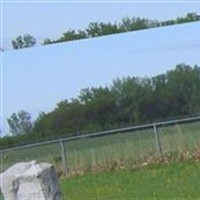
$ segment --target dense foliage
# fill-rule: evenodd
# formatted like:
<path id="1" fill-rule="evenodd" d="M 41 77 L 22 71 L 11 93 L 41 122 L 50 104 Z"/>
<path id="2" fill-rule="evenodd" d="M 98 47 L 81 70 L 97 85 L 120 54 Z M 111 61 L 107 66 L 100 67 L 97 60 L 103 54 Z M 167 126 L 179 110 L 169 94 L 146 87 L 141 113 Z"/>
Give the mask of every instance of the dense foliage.
<path id="1" fill-rule="evenodd" d="M 54 110 L 48 113 L 41 113 L 34 123 L 31 132 L 13 137 L 5 137 L 0 140 L 0 145 L 8 145 L 17 144 L 25 142 L 31 142 L 64 136 L 68 136 L 72 134 L 79 134 L 122 126 L 134 125 L 161 120 L 172 119 L 180 117 L 189 116 L 200 113 L 200 67 L 196 66 L 192 67 L 185 64 L 178 64 L 176 68 L 165 73 L 151 78 L 128 77 L 114 80 L 111 86 L 107 87 L 90 88 L 82 89 L 78 97 L 70 100 L 59 102 Z"/>
<path id="2" fill-rule="evenodd" d="M 92 130 L 105 129 L 121 125 L 123 126 L 129 124 L 138 124 L 180 116 L 185 116 L 200 112 L 200 69 L 197 65 L 193 68 L 185 64 L 177 65 L 175 70 L 168 71 L 166 74 L 162 74 L 151 78 L 128 77 L 114 80 L 110 87 L 89 88 L 81 90 L 80 95 L 76 98 L 69 101 L 68 100 L 58 103 L 56 108 L 52 112 L 42 115 L 35 121 L 34 132 L 38 133 L 42 133 L 48 136 L 50 134 L 54 135 L 78 132 L 81 130 Z"/>
<path id="3" fill-rule="evenodd" d="M 77 31 L 73 30 L 69 30 L 63 33 L 63 34 L 59 39 L 55 40 L 51 40 L 48 38 L 44 40 L 44 45 L 49 44 L 62 42 L 81 39 L 95 37 L 113 34 L 139 30 L 158 27 L 184 23 L 198 21 L 200 20 L 200 15 L 199 15 L 195 13 L 188 13 L 186 16 L 182 17 L 178 17 L 175 19 L 168 20 L 164 21 L 150 20 L 145 18 L 135 17 L 130 18 L 128 17 L 122 19 L 120 23 L 115 23 L 91 22 L 85 30 L 79 30 Z"/>
<path id="4" fill-rule="evenodd" d="M 32 131 L 32 127 L 31 116 L 28 112 L 22 110 L 17 113 L 13 113 L 10 118 L 7 119 L 8 125 L 9 123 L 10 131 L 13 135 L 18 135 L 22 134 L 29 133 Z"/>
<path id="5" fill-rule="evenodd" d="M 22 36 L 20 34 L 16 39 L 12 40 L 12 43 L 13 49 L 19 49 L 31 47 L 35 45 L 36 43 L 36 39 L 34 37 L 29 34 L 26 34 Z"/>

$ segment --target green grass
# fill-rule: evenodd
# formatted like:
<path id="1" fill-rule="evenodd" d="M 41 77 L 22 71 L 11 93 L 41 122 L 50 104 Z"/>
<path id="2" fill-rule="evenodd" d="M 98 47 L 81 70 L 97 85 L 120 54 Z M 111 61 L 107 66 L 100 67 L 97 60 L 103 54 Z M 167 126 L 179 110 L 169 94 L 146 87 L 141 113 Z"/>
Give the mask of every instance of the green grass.
<path id="1" fill-rule="evenodd" d="M 199 188 L 200 182 L 200 164 L 192 162 L 184 162 L 180 163 L 163 164 L 148 166 L 143 168 L 135 169 L 127 169 L 118 171 L 106 172 L 95 174 L 91 174 L 91 173 L 76 177 L 64 179 L 64 178 L 60 180 L 60 184 L 64 199 L 71 200 L 101 200 L 114 199 L 118 200 L 137 199 L 150 199 L 154 200 L 167 199 L 180 199 L 184 198 L 188 200 L 192 200 L 196 198 L 200 198 L 200 192 Z"/>
<path id="2" fill-rule="evenodd" d="M 71 175 L 76 175 L 72 178 L 61 179 L 61 188 L 64 195 L 65 199 L 90 199 L 100 200 L 109 199 L 125 200 L 128 199 L 141 199 L 145 198 L 152 199 L 176 199 L 185 198 L 189 199 L 200 198 L 200 192 L 199 188 L 200 182 L 200 164 L 189 162 L 179 163 L 167 165 L 161 164 L 150 167 L 146 167 L 132 170 L 133 168 L 146 162 L 155 164 L 156 158 L 159 154 L 155 139 L 153 129 L 147 129 L 149 130 L 135 131 L 113 135 L 94 138 L 87 138 L 74 141 L 64 142 L 67 164 L 70 170 Z M 158 131 L 164 156 L 170 156 L 170 161 L 178 160 L 184 152 L 190 152 L 189 156 L 194 152 L 200 153 L 200 122 L 185 124 L 159 128 Z M 0 172 L 17 162 L 34 160 L 54 163 L 58 171 L 63 169 L 60 144 L 56 144 L 52 144 L 18 150 L 10 151 L 0 154 L 1 159 L 0 168 Z M 126 168 L 124 171 L 115 171 L 121 167 Z M 85 174 L 84 176 L 76 177 L 77 174 Z M 97 174 L 87 173 L 92 171 L 98 172 Z M 107 170 L 115 170 L 111 172 L 104 172 Z"/>
<path id="3" fill-rule="evenodd" d="M 78 176 L 70 178 L 66 178 L 62 177 L 59 182 L 60 182 L 60 188 L 63 195 L 64 200 L 136 200 L 176 200 L 185 199 L 189 200 L 200 199 L 200 192 L 199 188 L 200 182 L 200 163 L 192 161 L 180 162 L 156 164 L 134 169 L 129 168 L 121 170 L 117 170 L 108 172 L 94 173 L 89 172 L 82 176 Z"/>
<path id="4" fill-rule="evenodd" d="M 85 170 L 87 171 L 93 168 L 105 168 L 114 164 L 122 164 L 131 166 L 143 163 L 146 158 L 160 155 L 156 143 L 153 128 L 148 130 L 134 131 L 113 135 L 94 138 L 87 138 L 68 142 L 64 142 L 67 164 L 71 173 L 75 173 L 76 171 Z M 178 156 L 185 151 L 192 151 L 200 150 L 200 122 L 194 122 L 192 123 L 158 128 L 158 131 L 164 156 L 169 154 Z M 58 143 L 18 150 L 10 151 L 4 153 L 0 155 L 2 159 L 0 165 L 0 172 L 17 162 L 34 160 L 53 163 L 60 170 L 62 167 L 61 151 L 60 144 Z"/>

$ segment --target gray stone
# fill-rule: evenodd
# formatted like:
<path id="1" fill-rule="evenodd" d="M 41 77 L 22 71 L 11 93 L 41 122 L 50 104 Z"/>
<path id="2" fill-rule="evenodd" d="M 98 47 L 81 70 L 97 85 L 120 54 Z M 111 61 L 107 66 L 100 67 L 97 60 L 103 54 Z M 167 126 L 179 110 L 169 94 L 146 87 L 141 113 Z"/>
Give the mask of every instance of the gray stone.
<path id="1" fill-rule="evenodd" d="M 30 162 L 24 162 L 18 163 L 12 166 L 0 175 L 0 188 L 5 200 L 62 200 L 62 199 L 58 184 L 57 176 L 53 165 L 46 163 L 37 163 L 35 160 Z"/>

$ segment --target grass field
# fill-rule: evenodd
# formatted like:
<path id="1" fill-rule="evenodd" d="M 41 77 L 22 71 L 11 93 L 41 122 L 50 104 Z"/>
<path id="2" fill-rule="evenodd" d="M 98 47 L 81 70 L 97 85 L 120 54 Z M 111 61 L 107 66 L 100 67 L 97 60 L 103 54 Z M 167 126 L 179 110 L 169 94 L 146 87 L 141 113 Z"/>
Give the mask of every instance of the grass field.
<path id="1" fill-rule="evenodd" d="M 99 169 L 123 165 L 132 166 L 138 166 L 150 157 L 160 156 L 153 129 L 139 130 L 125 133 L 121 133 L 114 135 L 92 138 L 88 138 L 65 142 L 64 143 L 66 159 L 66 163 L 69 169 L 68 173 L 75 174 L 90 171 L 93 169 L 97 170 Z M 184 152 L 192 151 L 200 149 L 200 122 L 194 122 L 192 123 L 158 128 L 159 135 L 163 153 L 164 156 L 172 156 L 177 157 Z M 50 162 L 54 164 L 59 171 L 63 172 L 63 166 L 61 154 L 61 149 L 60 142 L 56 144 L 52 144 L 11 151 L 6 152 L 1 154 L 1 162 L 0 167 L 2 171 L 14 163 L 21 161 L 29 161 L 33 159 L 40 161 Z"/>
<path id="2" fill-rule="evenodd" d="M 60 178 L 60 188 L 63 195 L 64 200 L 134 200 L 176 200 L 185 199 L 189 200 L 200 199 L 200 192 L 199 188 L 200 182 L 200 161 L 196 162 L 193 160 L 185 162 L 177 162 L 165 164 L 156 164 L 135 169 L 127 168 L 127 169 L 111 171 L 110 172 L 94 173 L 89 172 L 83 176 L 78 176 L 71 178 Z M 0 194 L 0 199 L 2 198 Z"/>
<path id="3" fill-rule="evenodd" d="M 166 160 L 164 161 L 172 164 L 165 164 L 156 159 L 160 157 L 153 129 L 141 130 L 94 138 L 88 138 L 66 142 L 64 143 L 67 165 L 69 169 L 68 174 L 68 178 L 64 177 L 60 178 L 61 189 L 66 200 L 84 199 L 93 200 L 115 199 L 119 200 L 134 199 L 176 199 L 185 198 L 189 199 L 200 198 L 200 189 L 199 191 L 200 179 L 200 122 L 194 122 L 192 123 L 158 128 L 159 136 L 163 154 Z M 0 156 L 1 160 L 0 167 L 0 172 L 15 163 L 21 161 L 29 161 L 33 159 L 39 161 L 49 162 L 55 165 L 58 173 L 63 174 L 63 165 L 61 155 L 61 148 L 60 143 L 3 152 Z M 181 162 L 177 163 L 177 160 L 190 160 L 190 162 Z M 193 154 L 196 151 L 198 155 Z M 196 160 L 195 164 L 192 160 Z"/>
<path id="4" fill-rule="evenodd" d="M 127 169 L 118 171 L 106 172 L 95 174 L 88 173 L 83 176 L 76 177 L 65 179 L 61 179 L 60 182 L 61 189 L 65 200 L 109 200 L 107 199 L 126 200 L 134 199 L 141 200 L 145 200 L 149 199 L 154 200 L 160 200 L 169 199 L 176 200 L 185 199 L 189 200 L 200 199 L 200 192 L 199 188 L 200 182 L 200 164 L 192 162 L 179 162 L 181 163 L 162 164 L 149 166 L 137 169 Z"/>

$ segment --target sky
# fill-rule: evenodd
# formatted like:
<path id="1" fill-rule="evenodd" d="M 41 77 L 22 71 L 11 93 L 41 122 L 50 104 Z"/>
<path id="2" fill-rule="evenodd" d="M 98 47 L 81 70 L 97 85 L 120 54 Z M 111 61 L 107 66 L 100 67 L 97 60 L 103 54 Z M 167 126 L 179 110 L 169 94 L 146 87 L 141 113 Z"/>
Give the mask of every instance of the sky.
<path id="1" fill-rule="evenodd" d="M 187 2 L 183 3 L 123 3 L 119 2 L 111 3 L 41 3 L 27 3 L 16 1 L 8 1 L 4 0 L 1 4 L 1 44 L 5 50 L 1 55 L 1 125 L 4 136 L 8 131 L 6 120 L 13 112 L 17 112 L 22 109 L 30 112 L 35 119 L 40 111 L 48 112 L 54 109 L 57 103 L 63 100 L 75 97 L 79 94 L 80 90 L 87 87 L 110 85 L 114 79 L 118 77 L 131 76 L 153 76 L 174 68 L 176 64 L 185 62 L 192 65 L 196 64 L 200 64 L 200 38 L 199 34 L 200 28 L 200 22 L 133 32 L 125 33 L 102 37 L 45 46 L 38 45 L 33 48 L 18 50 L 12 50 L 10 43 L 11 40 L 19 35 L 28 33 L 34 36 L 40 44 L 44 38 L 56 39 L 60 37 L 62 33 L 69 29 L 84 29 L 91 21 L 116 22 L 125 17 L 139 16 L 152 19 L 165 20 L 174 18 L 185 15 L 189 12 L 195 12 L 200 14 L 200 3 L 191 3 Z"/>
<path id="2" fill-rule="evenodd" d="M 154 3 L 151 1 L 147 1 L 144 3 L 123 3 L 119 1 L 114 3 L 95 3 L 95 0 L 91 3 L 86 3 L 88 2 L 74 0 L 73 3 L 59 3 L 56 1 L 53 3 L 43 3 L 46 1 L 39 1 L 39 3 L 32 1 L 27 1 L 27 3 L 20 3 L 20 1 L 14 0 L 11 1 L 7 0 L 2 0 L 2 17 L 3 39 L 3 48 L 7 49 L 11 48 L 11 40 L 15 38 L 19 35 L 22 35 L 28 33 L 36 37 L 39 43 L 43 42 L 44 38 L 58 39 L 62 34 L 62 33 L 69 29 L 73 29 L 77 30 L 86 28 L 89 23 L 94 21 L 111 22 L 119 22 L 123 17 L 130 16 L 128 17 L 138 16 L 151 19 L 164 20 L 170 19 L 185 15 L 189 12 L 195 12 L 200 13 L 200 3 L 191 3 L 191 1 L 180 3 L 164 3 L 161 0 L 160 3 Z"/>

